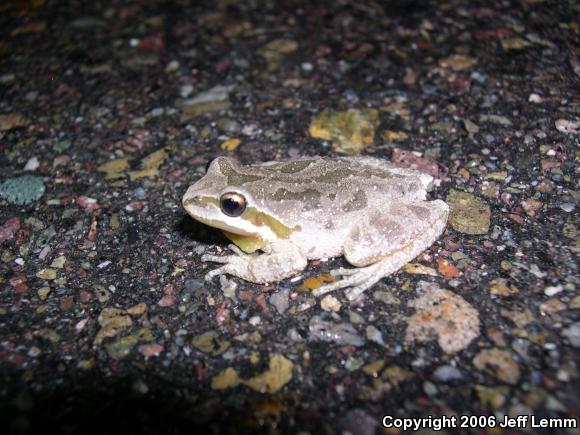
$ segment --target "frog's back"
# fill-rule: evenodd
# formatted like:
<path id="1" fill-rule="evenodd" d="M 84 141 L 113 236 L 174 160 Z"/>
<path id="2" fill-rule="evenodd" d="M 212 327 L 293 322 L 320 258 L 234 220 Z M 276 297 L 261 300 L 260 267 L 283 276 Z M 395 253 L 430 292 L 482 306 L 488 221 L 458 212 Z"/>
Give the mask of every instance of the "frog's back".
<path id="1" fill-rule="evenodd" d="M 316 156 L 312 157 L 306 157 L 280 162 L 266 162 L 246 167 L 247 168 L 252 168 L 252 172 L 261 171 L 266 176 L 274 176 L 278 173 L 278 177 L 288 180 L 290 178 L 305 179 L 315 178 L 317 182 L 326 174 L 335 174 L 340 173 L 343 177 L 363 175 L 370 176 L 376 176 L 380 178 L 388 178 L 394 174 L 402 177 L 417 176 L 418 171 L 398 166 L 384 159 L 366 156 L 338 157 L 325 157 Z"/>
<path id="2" fill-rule="evenodd" d="M 410 169 L 402 168 L 382 159 L 358 156 L 333 158 L 323 157 L 304 158 L 283 162 L 273 162 L 255 166 L 247 173 L 257 175 L 262 179 L 253 186 L 251 181 L 246 185 L 260 209 L 267 210 L 267 214 L 275 216 L 289 227 L 300 227 L 300 231 L 292 233 L 291 237 L 296 244 L 304 248 L 308 258 L 320 258 L 341 255 L 343 245 L 350 235 L 352 228 L 366 216 L 386 209 L 388 205 L 400 200 L 407 202 L 422 201 L 426 197 L 425 186 L 433 179 L 429 175 Z"/>
<path id="3" fill-rule="evenodd" d="M 353 195 L 360 197 L 364 196 L 381 201 L 385 199 L 412 196 L 419 200 L 425 199 L 424 190 L 432 180 L 432 176 L 412 169 L 400 167 L 386 160 L 367 156 L 358 156 L 354 157 L 308 157 L 282 162 L 268 162 L 250 167 L 253 174 L 259 173 L 269 182 L 270 192 L 278 191 L 277 197 L 288 200 L 302 193 L 308 193 L 299 198 L 307 201 L 307 196 L 322 196 L 334 203 L 328 206 L 344 206 L 348 211 L 349 207 L 338 203 L 335 198 L 347 198 Z"/>

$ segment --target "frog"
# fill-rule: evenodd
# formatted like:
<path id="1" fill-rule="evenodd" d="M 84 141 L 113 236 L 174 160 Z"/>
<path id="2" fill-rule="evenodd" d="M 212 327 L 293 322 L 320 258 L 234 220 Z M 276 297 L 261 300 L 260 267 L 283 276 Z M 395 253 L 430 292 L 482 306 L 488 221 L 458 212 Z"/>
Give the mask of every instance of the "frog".
<path id="1" fill-rule="evenodd" d="M 434 176 L 415 169 L 402 167 L 382 158 L 361 155 L 338 157 L 303 157 L 289 160 L 243 165 L 225 156 L 220 156 L 211 161 L 204 176 L 188 188 L 181 201 L 186 212 L 197 221 L 220 230 L 232 242 L 230 255 L 203 254 L 201 261 L 221 264 L 206 274 L 205 279 L 209 281 L 218 276 L 229 275 L 257 284 L 270 284 L 300 274 L 307 266 L 309 260 L 326 260 L 343 256 L 352 267 L 341 267 L 331 271 L 332 280 L 311 291 L 317 298 L 342 288 L 348 301 L 354 301 L 383 278 L 396 272 L 433 244 L 445 229 L 450 207 L 440 199 L 428 200 L 427 193 L 433 189 Z"/>

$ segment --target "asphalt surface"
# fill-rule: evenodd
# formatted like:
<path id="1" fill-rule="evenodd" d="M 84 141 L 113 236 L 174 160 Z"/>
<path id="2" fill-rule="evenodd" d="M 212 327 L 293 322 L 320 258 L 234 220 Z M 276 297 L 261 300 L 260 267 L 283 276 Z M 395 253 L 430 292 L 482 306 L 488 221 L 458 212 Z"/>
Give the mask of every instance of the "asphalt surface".
<path id="1" fill-rule="evenodd" d="M 402 427 L 382 427 L 400 417 L 421 426 L 419 433 L 469 433 L 535 433 L 541 423 L 547 433 L 578 434 L 580 345 L 579 244 L 579 9 L 575 1 L 391 1 L 373 2 L 233 1 L 71 2 L 32 0 L 0 3 L 0 426 L 2 433 L 136 433 L 399 434 Z M 217 231 L 194 222 L 180 205 L 187 187 L 202 176 L 210 159 L 225 154 L 245 164 L 310 155 L 344 155 L 348 152 L 376 156 L 429 172 L 438 180 L 429 197 L 446 200 L 454 210 L 444 235 L 405 269 L 383 280 L 351 304 L 340 291 L 321 301 L 310 294 L 343 259 L 311 262 L 300 278 L 264 286 L 238 281 L 204 283 L 209 265 L 200 261 L 201 254 L 222 252 L 228 242 Z"/>

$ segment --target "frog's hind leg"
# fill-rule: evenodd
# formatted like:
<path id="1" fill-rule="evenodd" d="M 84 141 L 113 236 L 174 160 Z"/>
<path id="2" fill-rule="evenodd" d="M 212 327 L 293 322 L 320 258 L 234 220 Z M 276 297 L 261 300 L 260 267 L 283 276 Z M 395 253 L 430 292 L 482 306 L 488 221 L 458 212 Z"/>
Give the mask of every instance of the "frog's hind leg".
<path id="1" fill-rule="evenodd" d="M 348 262 L 359 267 L 354 269 L 341 268 L 331 272 L 333 276 L 342 277 L 340 280 L 320 287 L 313 292 L 316 297 L 335 290 L 345 288 L 347 299 L 353 300 L 359 297 L 362 293 L 384 277 L 394 273 L 431 245 L 444 230 L 450 208 L 441 200 L 428 202 L 424 201 L 407 204 L 396 202 L 368 214 L 367 218 L 354 227 L 349 240 L 344 246 L 344 255 Z"/>

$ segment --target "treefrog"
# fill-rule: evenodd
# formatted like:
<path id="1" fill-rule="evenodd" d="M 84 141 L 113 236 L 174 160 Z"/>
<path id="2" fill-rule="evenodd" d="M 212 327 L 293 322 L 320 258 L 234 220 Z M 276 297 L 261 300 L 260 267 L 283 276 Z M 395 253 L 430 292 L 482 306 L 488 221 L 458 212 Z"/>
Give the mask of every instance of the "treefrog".
<path id="1" fill-rule="evenodd" d="M 354 300 L 382 278 L 395 272 L 431 245 L 443 233 L 449 213 L 449 206 L 441 200 L 426 200 L 427 190 L 432 186 L 433 176 L 414 170 L 400 167 L 380 158 L 358 156 L 354 157 L 306 157 L 293 160 L 244 166 L 226 157 L 219 157 L 212 161 L 205 176 L 189 187 L 182 200 L 185 210 L 196 220 L 221 230 L 234 243 L 230 246 L 234 254 L 225 256 L 203 255 L 201 261 L 221 263 L 222 267 L 207 272 L 206 281 L 226 273 L 254 283 L 270 283 L 296 275 L 304 269 L 309 259 L 324 259 L 342 256 L 355 268 L 341 268 L 331 271 L 336 280 L 312 291 L 316 297 L 338 289 L 345 289 L 348 300 Z"/>

